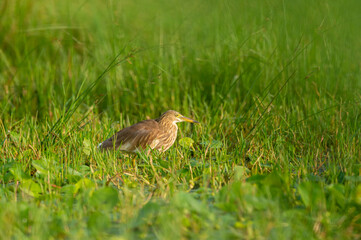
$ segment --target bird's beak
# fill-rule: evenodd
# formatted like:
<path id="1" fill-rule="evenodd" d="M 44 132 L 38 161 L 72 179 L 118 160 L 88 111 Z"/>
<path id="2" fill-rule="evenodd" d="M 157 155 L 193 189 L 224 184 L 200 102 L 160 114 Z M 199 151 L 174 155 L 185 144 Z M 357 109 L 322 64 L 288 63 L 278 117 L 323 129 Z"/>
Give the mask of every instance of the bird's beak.
<path id="1" fill-rule="evenodd" d="M 179 117 L 180 120 L 192 123 L 199 123 L 199 122 L 190 118 L 183 116 Z"/>

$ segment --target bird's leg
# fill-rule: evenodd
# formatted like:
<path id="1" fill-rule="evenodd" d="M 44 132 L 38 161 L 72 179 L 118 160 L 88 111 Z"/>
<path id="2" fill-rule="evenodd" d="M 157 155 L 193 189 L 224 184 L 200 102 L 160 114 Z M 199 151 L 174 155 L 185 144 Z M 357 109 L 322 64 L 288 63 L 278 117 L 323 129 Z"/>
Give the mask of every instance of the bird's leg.
<path id="1" fill-rule="evenodd" d="M 136 159 L 137 155 L 133 155 L 135 156 L 132 156 L 132 165 L 135 171 L 137 172 L 138 171 L 138 167 L 136 163 Z"/>
<path id="2" fill-rule="evenodd" d="M 149 162 L 153 171 L 153 173 L 155 177 L 157 180 L 157 182 L 160 182 L 161 181 L 158 174 L 156 169 L 155 168 L 153 164 L 153 160 L 152 156 L 149 156 L 150 161 Z"/>
<path id="3" fill-rule="evenodd" d="M 149 162 L 151 166 L 153 169 L 154 171 L 153 160 L 152 156 L 147 157 L 149 158 Z"/>
<path id="4" fill-rule="evenodd" d="M 148 147 L 146 153 L 147 158 L 149 158 L 150 155 L 152 150 L 150 147 Z"/>

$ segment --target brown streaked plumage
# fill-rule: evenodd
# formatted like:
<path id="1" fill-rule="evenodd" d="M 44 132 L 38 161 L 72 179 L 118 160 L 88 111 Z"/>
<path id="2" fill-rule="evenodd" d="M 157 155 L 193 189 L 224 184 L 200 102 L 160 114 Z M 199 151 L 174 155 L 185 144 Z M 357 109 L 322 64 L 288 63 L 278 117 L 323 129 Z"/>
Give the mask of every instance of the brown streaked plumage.
<path id="1" fill-rule="evenodd" d="M 179 113 L 173 110 L 169 110 L 162 114 L 159 118 L 150 120 L 145 120 L 131 126 L 123 129 L 118 132 L 110 138 L 99 144 L 98 148 L 102 150 L 106 150 L 115 148 L 125 152 L 129 152 L 133 153 L 139 150 L 144 149 L 148 146 L 152 149 L 156 149 L 163 152 L 170 148 L 174 143 L 177 136 L 177 132 L 178 128 L 176 123 L 185 121 L 193 123 L 199 123 L 199 122 L 189 118 L 183 116 Z"/>

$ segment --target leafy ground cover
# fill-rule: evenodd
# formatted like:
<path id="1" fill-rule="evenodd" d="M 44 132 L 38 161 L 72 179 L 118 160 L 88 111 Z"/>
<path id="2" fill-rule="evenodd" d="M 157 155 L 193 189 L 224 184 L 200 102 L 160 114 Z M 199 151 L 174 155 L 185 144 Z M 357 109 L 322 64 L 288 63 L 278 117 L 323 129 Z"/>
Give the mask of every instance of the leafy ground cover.
<path id="1" fill-rule="evenodd" d="M 360 89 L 361 43 L 360 38 L 361 6 L 357 0 L 338 2 L 325 0 L 309 1 L 212 1 L 144 1 L 73 1 L 20 1 L 2 0 L 0 7 L 0 239 L 307 239 L 357 239 L 361 237 Z M 177 143 L 164 154 L 129 156 L 117 152 L 101 153 L 96 150 L 97 144 L 121 128 L 147 118 L 155 118 L 167 109 L 173 109 L 200 121 L 201 125 L 181 124 Z"/>

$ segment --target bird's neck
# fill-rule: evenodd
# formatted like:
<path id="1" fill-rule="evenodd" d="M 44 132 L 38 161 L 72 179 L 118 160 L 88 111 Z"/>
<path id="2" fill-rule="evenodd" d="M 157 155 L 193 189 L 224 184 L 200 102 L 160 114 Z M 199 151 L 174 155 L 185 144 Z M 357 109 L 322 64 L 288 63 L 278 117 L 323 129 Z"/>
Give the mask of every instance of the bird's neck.
<path id="1" fill-rule="evenodd" d="M 162 127 L 164 127 L 165 130 L 171 132 L 175 131 L 176 133 L 178 129 L 178 127 L 175 121 L 174 122 L 170 121 L 166 121 L 166 120 L 159 118 L 161 119 L 157 119 L 157 120 Z"/>

